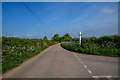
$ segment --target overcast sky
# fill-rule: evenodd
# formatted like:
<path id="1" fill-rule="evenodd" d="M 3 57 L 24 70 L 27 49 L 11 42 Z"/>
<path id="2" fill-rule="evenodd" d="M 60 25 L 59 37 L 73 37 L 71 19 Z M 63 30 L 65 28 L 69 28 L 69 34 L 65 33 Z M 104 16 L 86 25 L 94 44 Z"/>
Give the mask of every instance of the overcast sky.
<path id="1" fill-rule="evenodd" d="M 3 21 L 2 28 L 2 32 L 3 36 L 12 36 L 16 37 L 33 38 L 43 38 L 41 37 L 46 36 L 50 39 L 53 35 L 57 33 L 58 34 L 61 36 L 65 34 L 65 33 L 69 33 L 72 37 L 78 37 L 80 30 L 82 33 L 84 38 L 85 37 L 89 37 L 93 36 L 98 37 L 105 35 L 111 35 L 118 34 L 118 3 L 116 2 L 55 2 L 57 3 L 51 2 L 34 2 L 28 3 L 30 2 L 25 2 L 26 5 L 33 11 L 35 15 L 39 17 L 40 21 L 32 15 L 28 9 L 20 2 L 10 2 L 8 3 L 4 2 L 2 6 L 2 23 Z"/>

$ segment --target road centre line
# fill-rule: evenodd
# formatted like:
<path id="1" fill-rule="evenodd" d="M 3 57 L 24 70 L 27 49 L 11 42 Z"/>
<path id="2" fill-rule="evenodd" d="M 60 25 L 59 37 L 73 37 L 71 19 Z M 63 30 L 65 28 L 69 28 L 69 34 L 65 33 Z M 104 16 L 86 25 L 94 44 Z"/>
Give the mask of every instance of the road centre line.
<path id="1" fill-rule="evenodd" d="M 85 63 L 83 62 L 81 61 L 81 63 Z"/>
<path id="2" fill-rule="evenodd" d="M 73 52 L 75 56 L 76 56 L 79 61 L 81 61 L 81 63 L 82 63 L 84 62 L 80 60 L 80 58 Z M 87 69 L 89 73 L 93 73 L 88 69 Z M 88 66 L 84 65 L 85 68 L 88 68 L 86 67 Z"/>
<path id="3" fill-rule="evenodd" d="M 75 56 L 76 56 L 79 61 L 81 61 L 81 59 L 73 52 Z"/>
<path id="4" fill-rule="evenodd" d="M 93 78 L 112 78 L 112 76 L 93 76 Z"/>
<path id="5" fill-rule="evenodd" d="M 89 70 L 88 68 L 88 72 L 91 73 L 93 73 Z"/>
<path id="6" fill-rule="evenodd" d="M 88 68 L 86 67 L 88 66 L 84 65 L 85 68 Z"/>
<path id="7" fill-rule="evenodd" d="M 109 78 L 113 78 L 111 77 L 113 76 L 93 76 L 93 78 L 108 78 L 108 79 L 113 80 Z M 81 63 L 85 63 L 76 55 L 73 51 L 74 54 Z M 87 72 L 92 73 L 92 71 L 88 69 L 86 65 L 83 66 L 89 71 Z"/>

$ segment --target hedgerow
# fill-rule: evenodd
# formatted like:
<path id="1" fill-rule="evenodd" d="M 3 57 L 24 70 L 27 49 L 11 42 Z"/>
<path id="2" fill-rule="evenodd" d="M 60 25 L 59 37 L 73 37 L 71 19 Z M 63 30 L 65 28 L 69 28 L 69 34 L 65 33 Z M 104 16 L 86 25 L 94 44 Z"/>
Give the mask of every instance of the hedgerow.
<path id="1" fill-rule="evenodd" d="M 55 42 L 49 40 L 35 39 L 25 39 L 10 37 L 3 37 L 2 40 L 2 59 L 3 57 L 2 62 L 2 72 L 4 73 L 10 69 L 14 67 L 19 66 L 22 62 L 31 57 L 37 54 L 38 54 L 43 50 L 49 46 L 55 44 Z"/>
<path id="2" fill-rule="evenodd" d="M 72 42 L 68 43 L 62 43 L 61 46 L 66 49 L 71 51 L 80 52 L 86 54 L 101 55 L 105 56 L 120 57 L 120 36 L 116 35 L 112 35 L 114 36 L 104 36 L 97 38 L 96 37 L 82 38 L 82 42 L 81 47 L 80 47 L 79 43 L 74 43 L 76 42 L 70 43 Z"/>

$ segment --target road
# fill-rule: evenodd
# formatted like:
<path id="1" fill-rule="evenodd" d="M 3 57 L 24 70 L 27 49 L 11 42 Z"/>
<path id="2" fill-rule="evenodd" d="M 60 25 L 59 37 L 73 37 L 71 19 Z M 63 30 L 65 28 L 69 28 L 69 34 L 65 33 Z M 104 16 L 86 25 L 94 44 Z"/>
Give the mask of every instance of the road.
<path id="1" fill-rule="evenodd" d="M 51 46 L 43 51 L 39 54 L 26 61 L 20 65 L 20 66 L 13 69 L 4 74 L 3 73 L 3 78 L 105 78 L 113 78 L 118 77 L 118 58 L 108 57 L 101 56 L 89 55 L 82 54 L 76 53 L 69 51 L 66 50 L 61 47 L 60 44 L 56 44 L 52 46 Z"/>

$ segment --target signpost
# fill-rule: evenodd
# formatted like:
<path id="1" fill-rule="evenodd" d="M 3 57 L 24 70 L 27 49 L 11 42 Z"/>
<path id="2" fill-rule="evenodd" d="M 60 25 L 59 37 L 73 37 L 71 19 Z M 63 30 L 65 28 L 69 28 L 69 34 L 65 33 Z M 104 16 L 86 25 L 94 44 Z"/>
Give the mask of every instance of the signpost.
<path id="1" fill-rule="evenodd" d="M 80 35 L 80 40 L 79 43 L 81 47 L 81 38 L 82 34 L 81 31 L 79 37 Z"/>

